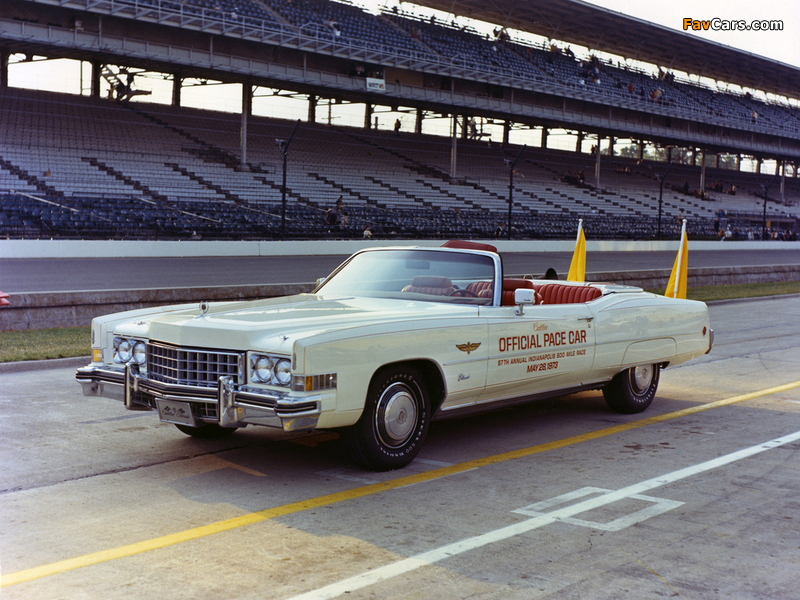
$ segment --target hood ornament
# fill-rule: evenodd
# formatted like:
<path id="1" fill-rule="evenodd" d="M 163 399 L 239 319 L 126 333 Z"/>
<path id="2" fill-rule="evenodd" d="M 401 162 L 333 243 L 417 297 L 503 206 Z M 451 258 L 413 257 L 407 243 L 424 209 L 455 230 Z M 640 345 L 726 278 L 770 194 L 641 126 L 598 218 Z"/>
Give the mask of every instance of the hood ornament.
<path id="1" fill-rule="evenodd" d="M 202 315 L 206 315 L 209 309 L 209 302 L 204 300 L 200 302 L 200 308 Z"/>

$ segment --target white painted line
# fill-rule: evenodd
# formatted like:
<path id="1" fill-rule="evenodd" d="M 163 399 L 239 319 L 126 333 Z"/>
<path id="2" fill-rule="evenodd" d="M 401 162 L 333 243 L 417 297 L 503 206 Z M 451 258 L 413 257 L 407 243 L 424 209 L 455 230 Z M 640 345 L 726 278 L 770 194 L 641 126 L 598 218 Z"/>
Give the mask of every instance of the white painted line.
<path id="1" fill-rule="evenodd" d="M 650 518 L 657 516 L 684 504 L 683 502 L 659 498 L 641 494 L 634 494 L 627 498 L 650 503 L 652 505 L 605 523 L 569 517 L 560 519 L 562 522 L 594 529 L 609 531 L 619 531 Z M 593 487 L 586 487 L 573 492 L 561 495 L 511 512 L 531 517 L 542 516 L 548 508 L 566 503 L 589 495 L 610 493 L 611 490 Z"/>
<path id="2" fill-rule="evenodd" d="M 634 494 L 627 498 L 652 503 L 652 505 L 606 523 L 568 517 L 560 520 L 563 522 L 585 527 L 613 532 L 620 531 L 648 519 L 665 513 L 684 504 L 683 502 L 665 499 L 662 499 L 640 494 Z"/>
<path id="3" fill-rule="evenodd" d="M 650 490 L 745 459 L 763 452 L 800 440 L 800 431 L 711 460 L 663 475 L 562 508 L 540 516 L 454 543 L 387 565 L 294 597 L 288 600 L 327 600 L 410 572 L 471 550 L 504 540 L 609 504 L 644 493 Z"/>

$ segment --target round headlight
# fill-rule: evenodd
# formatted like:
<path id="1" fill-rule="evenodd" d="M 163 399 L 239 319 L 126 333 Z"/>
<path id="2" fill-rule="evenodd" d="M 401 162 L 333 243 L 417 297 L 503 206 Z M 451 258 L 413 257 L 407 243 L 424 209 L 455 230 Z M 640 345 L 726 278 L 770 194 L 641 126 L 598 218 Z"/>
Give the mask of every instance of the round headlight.
<path id="1" fill-rule="evenodd" d="M 145 342 L 139 341 L 134 344 L 132 354 L 133 359 L 136 364 L 143 365 L 146 361 L 146 351 Z"/>
<path id="2" fill-rule="evenodd" d="M 291 382 L 291 365 L 290 361 L 286 359 L 278 361 L 275 368 L 275 377 L 278 384 L 284 386 L 288 386 Z"/>
<path id="3" fill-rule="evenodd" d="M 126 363 L 130 361 L 132 357 L 132 353 L 133 349 L 132 345 L 130 341 L 126 339 L 121 339 L 117 348 L 117 353 L 118 361 L 122 363 Z"/>
<path id="4" fill-rule="evenodd" d="M 254 375 L 257 380 L 264 383 L 268 383 L 272 380 L 273 374 L 273 365 L 271 360 L 267 357 L 259 357 L 254 364 Z"/>

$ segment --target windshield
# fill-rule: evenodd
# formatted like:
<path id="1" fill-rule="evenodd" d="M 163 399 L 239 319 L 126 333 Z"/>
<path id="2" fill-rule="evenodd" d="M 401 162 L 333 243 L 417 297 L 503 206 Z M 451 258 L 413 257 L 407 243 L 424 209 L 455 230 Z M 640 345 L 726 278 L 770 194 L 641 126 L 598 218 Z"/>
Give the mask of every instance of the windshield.
<path id="1" fill-rule="evenodd" d="M 361 253 L 356 255 L 318 289 L 316 293 L 327 294 L 467 303 L 472 304 L 491 304 L 494 278 L 494 260 L 489 256 L 467 253 L 424 250 L 387 249 Z"/>

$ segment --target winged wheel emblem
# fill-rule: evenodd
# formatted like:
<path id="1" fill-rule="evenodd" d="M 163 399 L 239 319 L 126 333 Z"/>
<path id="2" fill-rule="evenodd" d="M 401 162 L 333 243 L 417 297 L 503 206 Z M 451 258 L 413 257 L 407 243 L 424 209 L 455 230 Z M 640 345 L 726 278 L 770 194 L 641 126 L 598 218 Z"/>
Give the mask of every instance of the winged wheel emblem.
<path id="1" fill-rule="evenodd" d="M 480 342 L 476 343 L 469 342 L 465 344 L 456 344 L 457 349 L 463 352 L 465 352 L 469 355 L 473 351 L 480 347 L 481 343 Z"/>

